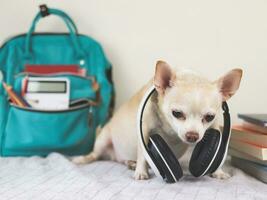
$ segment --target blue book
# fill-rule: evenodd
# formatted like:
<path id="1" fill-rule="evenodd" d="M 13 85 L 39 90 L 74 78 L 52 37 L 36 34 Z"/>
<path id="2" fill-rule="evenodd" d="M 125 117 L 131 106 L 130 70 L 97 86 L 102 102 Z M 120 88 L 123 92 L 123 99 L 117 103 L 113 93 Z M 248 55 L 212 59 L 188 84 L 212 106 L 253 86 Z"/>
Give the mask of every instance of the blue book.
<path id="1" fill-rule="evenodd" d="M 259 164 L 246 160 L 236 157 L 232 156 L 231 161 L 232 165 L 238 168 L 251 175 L 265 183 L 267 183 L 267 165 L 263 165 Z"/>
<path id="2" fill-rule="evenodd" d="M 242 119 L 247 122 L 257 125 L 264 127 L 267 127 L 267 114 L 238 114 L 238 116 L 241 120 Z"/>

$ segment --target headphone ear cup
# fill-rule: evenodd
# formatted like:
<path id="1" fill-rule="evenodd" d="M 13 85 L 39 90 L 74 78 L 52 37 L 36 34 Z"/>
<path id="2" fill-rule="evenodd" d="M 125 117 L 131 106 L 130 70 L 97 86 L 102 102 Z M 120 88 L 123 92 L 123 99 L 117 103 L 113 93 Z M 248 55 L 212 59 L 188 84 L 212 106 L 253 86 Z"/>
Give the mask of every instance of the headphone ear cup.
<path id="1" fill-rule="evenodd" d="M 148 147 L 150 156 L 158 169 L 159 169 L 160 173 L 162 176 L 166 181 L 166 182 L 173 183 L 178 181 L 183 175 L 182 169 L 178 161 L 173 153 L 167 144 L 160 135 L 156 134 L 152 134 L 154 135 L 151 135 L 148 143 Z"/>
<path id="2" fill-rule="evenodd" d="M 221 138 L 221 134 L 219 130 L 213 129 L 208 129 L 205 133 L 203 138 L 202 139 L 195 147 L 192 153 L 191 158 L 189 164 L 189 169 L 190 173 L 196 177 L 198 177 L 204 174 L 210 166 L 211 162 L 213 159 L 219 146 L 219 145 Z"/>

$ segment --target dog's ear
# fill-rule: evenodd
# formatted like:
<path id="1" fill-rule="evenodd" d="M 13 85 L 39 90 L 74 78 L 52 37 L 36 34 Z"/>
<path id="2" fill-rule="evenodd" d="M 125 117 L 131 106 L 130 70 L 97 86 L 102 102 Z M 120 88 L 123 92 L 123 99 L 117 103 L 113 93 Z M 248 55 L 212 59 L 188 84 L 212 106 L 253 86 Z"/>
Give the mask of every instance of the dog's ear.
<path id="1" fill-rule="evenodd" d="M 172 86 L 172 82 L 175 77 L 175 75 L 172 70 L 172 69 L 169 64 L 163 61 L 158 61 L 156 65 L 156 67 L 154 79 L 154 85 L 156 89 L 159 94 L 164 94 L 164 93 L 166 89 L 167 88 Z"/>
<path id="2" fill-rule="evenodd" d="M 220 79 L 216 81 L 217 87 L 218 85 L 219 90 L 222 95 L 223 101 L 229 100 L 228 99 L 232 96 L 233 96 L 238 89 L 239 87 L 242 76 L 242 69 L 237 68 L 235 69 L 234 69 L 225 74 L 223 77 L 219 78 Z"/>

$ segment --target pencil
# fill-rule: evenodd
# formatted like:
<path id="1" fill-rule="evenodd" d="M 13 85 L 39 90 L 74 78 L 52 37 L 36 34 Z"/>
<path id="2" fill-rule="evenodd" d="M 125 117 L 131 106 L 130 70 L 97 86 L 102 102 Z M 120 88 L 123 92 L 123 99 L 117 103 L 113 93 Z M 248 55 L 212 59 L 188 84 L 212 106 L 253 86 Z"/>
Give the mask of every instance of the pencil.
<path id="1" fill-rule="evenodd" d="M 3 81 L 3 86 L 7 93 L 13 103 L 21 107 L 25 107 L 27 106 L 25 102 L 24 104 L 24 101 L 13 91 L 12 87 L 8 85 L 4 82 Z"/>

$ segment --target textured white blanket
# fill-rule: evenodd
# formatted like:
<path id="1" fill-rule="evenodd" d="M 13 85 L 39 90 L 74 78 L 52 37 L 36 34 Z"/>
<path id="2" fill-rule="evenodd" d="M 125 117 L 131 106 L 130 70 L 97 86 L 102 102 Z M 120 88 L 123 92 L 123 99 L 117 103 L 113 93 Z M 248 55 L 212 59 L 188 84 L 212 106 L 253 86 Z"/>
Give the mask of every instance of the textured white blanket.
<path id="1" fill-rule="evenodd" d="M 76 166 L 63 156 L 54 152 L 46 158 L 35 157 L 27 158 L 0 158 L 0 200 L 10 200 L 8 199 L 22 200 L 40 199 L 47 200 L 87 200 L 91 199 L 98 200 L 104 200 L 108 199 L 121 200 L 135 199 L 172 200 L 176 199 L 183 200 L 230 200 L 234 199 L 243 200 L 251 199 L 256 200 L 267 200 L 267 186 L 259 181 L 245 174 L 241 171 L 232 167 L 227 162 L 226 170 L 233 175 L 229 180 L 217 180 L 206 176 L 198 179 L 187 175 L 178 183 L 174 184 L 166 184 L 160 179 L 153 176 L 152 179 L 144 181 L 135 181 L 132 177 L 134 172 L 129 170 L 123 165 L 109 161 L 100 161 L 84 166 Z"/>

